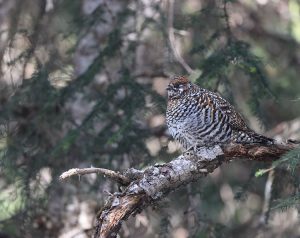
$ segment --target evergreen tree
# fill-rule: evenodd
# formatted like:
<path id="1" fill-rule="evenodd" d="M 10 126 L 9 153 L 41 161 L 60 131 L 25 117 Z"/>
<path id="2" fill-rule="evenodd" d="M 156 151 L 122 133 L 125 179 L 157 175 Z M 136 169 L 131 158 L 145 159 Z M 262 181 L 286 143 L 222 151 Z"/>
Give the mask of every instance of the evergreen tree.
<path id="1" fill-rule="evenodd" d="M 75 167 L 101 167 L 116 170 L 124 170 L 131 167 L 142 169 L 151 164 L 171 161 L 179 152 L 170 141 L 164 121 L 166 102 L 164 89 L 171 74 L 185 74 L 201 86 L 220 93 L 238 108 L 256 130 L 263 128 L 270 130 L 282 122 L 294 120 L 293 125 L 296 129 L 285 136 L 299 138 L 299 43 L 299 2 L 293 1 L 278 3 L 267 1 L 143 1 L 41 0 L 12 0 L 2 3 L 3 14 L 0 18 L 0 78 L 0 231 L 12 237 L 55 237 L 76 230 L 83 234 L 93 227 L 92 220 L 83 221 L 80 217 L 94 218 L 106 199 L 105 191 L 117 191 L 116 185 L 104 179 L 87 176 L 61 184 L 57 178 L 63 171 Z M 266 237 L 299 237 L 299 220 L 290 216 L 290 226 L 280 226 L 280 218 L 286 214 L 297 216 L 299 207 L 299 147 L 272 164 L 264 164 L 252 162 L 238 162 L 221 168 L 206 179 L 186 186 L 175 192 L 168 200 L 157 204 L 156 212 L 148 210 L 128 223 L 128 229 L 121 232 L 123 237 L 153 237 L 155 233 L 168 238 L 186 230 L 191 237 L 236 237 L 240 234 L 250 237 L 259 236 L 258 231 Z M 271 171 L 275 171 L 269 210 L 270 225 L 267 230 L 250 230 L 261 214 L 267 175 Z"/>

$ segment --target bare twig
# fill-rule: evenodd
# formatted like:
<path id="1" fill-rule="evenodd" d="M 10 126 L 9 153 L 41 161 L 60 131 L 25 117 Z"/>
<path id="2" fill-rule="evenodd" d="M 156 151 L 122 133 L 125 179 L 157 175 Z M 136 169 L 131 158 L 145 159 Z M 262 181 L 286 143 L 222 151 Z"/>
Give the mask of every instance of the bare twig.
<path id="1" fill-rule="evenodd" d="M 77 168 L 73 168 L 61 174 L 59 178 L 61 180 L 65 180 L 65 179 L 75 175 L 83 175 L 95 173 L 101 174 L 123 185 L 127 185 L 130 184 L 131 180 L 127 177 L 117 172 L 110 170 L 102 168 L 81 168 L 83 169 Z"/>
<path id="2" fill-rule="evenodd" d="M 169 0 L 168 3 L 168 35 L 171 49 L 173 52 L 175 58 L 189 74 L 192 74 L 194 71 L 186 62 L 182 57 L 179 52 L 176 46 L 174 30 L 173 24 L 174 22 L 174 0 Z"/>
<path id="3" fill-rule="evenodd" d="M 224 15 L 226 26 L 225 30 L 227 35 L 228 44 L 231 44 L 233 36 L 232 35 L 231 29 L 230 26 L 229 17 L 227 7 L 227 1 L 229 0 L 223 0 L 223 7 Z"/>
<path id="4" fill-rule="evenodd" d="M 271 167 L 269 172 L 268 174 L 268 178 L 265 185 L 264 200 L 263 208 L 262 213 L 260 219 L 260 223 L 264 224 L 264 225 L 268 224 L 268 221 L 270 209 L 270 203 L 272 192 L 272 187 L 274 179 L 274 174 L 275 172 L 274 167 Z"/>

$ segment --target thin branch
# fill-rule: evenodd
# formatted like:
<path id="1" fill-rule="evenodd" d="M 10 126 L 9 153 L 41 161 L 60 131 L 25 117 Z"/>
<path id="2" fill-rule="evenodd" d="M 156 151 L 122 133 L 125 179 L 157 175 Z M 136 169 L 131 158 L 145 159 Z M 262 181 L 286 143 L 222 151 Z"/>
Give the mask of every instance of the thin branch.
<path id="1" fill-rule="evenodd" d="M 174 30 L 173 24 L 174 22 L 174 0 L 169 0 L 168 3 L 168 35 L 171 49 L 173 52 L 175 58 L 189 74 L 192 74 L 194 71 L 185 61 L 180 54 L 176 46 Z"/>
<path id="2" fill-rule="evenodd" d="M 223 0 L 223 8 L 225 21 L 226 25 L 225 29 L 227 36 L 228 44 L 230 45 L 232 41 L 232 37 L 233 38 L 230 26 L 229 17 L 227 8 L 227 4 L 228 0 Z"/>
<path id="3" fill-rule="evenodd" d="M 40 36 L 42 35 L 41 32 L 43 30 L 42 25 L 43 19 L 46 13 L 46 1 L 44 0 L 39 2 L 39 8 L 38 12 L 37 19 L 35 19 L 33 27 L 33 33 L 30 35 L 29 35 L 28 39 L 30 43 L 30 47 L 26 50 L 26 52 L 24 56 L 24 62 L 22 68 L 22 79 L 24 79 L 26 75 L 26 70 L 29 63 L 33 56 L 34 56 L 36 48 L 37 48 Z M 36 60 L 39 65 L 39 60 L 36 56 L 35 58 Z"/>
<path id="4" fill-rule="evenodd" d="M 131 181 L 129 178 L 123 175 L 118 172 L 113 171 L 108 169 L 100 168 L 81 168 L 83 169 L 77 168 L 73 168 L 61 174 L 59 177 L 60 180 L 64 180 L 72 176 L 77 175 L 79 176 L 89 174 L 98 173 L 96 174 L 101 174 L 123 185 L 129 185 Z"/>
<path id="5" fill-rule="evenodd" d="M 270 209 L 270 203 L 272 192 L 272 187 L 274 180 L 274 175 L 275 171 L 273 167 L 271 167 L 269 172 L 268 174 L 268 178 L 265 185 L 264 200 L 263 208 L 262 213 L 260 219 L 260 223 L 266 225 L 268 224 L 268 221 Z"/>

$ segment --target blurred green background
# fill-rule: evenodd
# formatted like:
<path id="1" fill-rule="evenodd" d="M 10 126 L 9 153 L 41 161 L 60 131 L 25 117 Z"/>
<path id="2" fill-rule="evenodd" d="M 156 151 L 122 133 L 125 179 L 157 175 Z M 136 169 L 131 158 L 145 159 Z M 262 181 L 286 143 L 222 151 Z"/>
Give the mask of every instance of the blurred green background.
<path id="1" fill-rule="evenodd" d="M 170 138 L 165 125 L 166 95 L 165 88 L 171 75 L 187 75 L 194 82 L 205 88 L 218 92 L 230 101 L 243 114 L 251 128 L 261 133 L 283 140 L 289 138 L 300 139 L 300 1 L 292 0 L 181 0 L 76 0 L 10 0 L 0 2 L 0 204 L 0 237 L 39 237 L 82 238 L 91 236 L 96 214 L 108 197 L 108 193 L 118 191 L 118 185 L 100 176 L 92 175 L 72 178 L 63 183 L 57 180 L 62 172 L 75 167 L 101 167 L 121 171 L 131 167 L 142 169 L 150 165 L 169 161 L 180 153 L 180 147 Z M 172 237 L 176 238 L 193 237 L 300 237 L 299 206 L 299 149 L 295 149 L 275 165 L 275 169 L 258 177 L 254 174 L 260 169 L 268 169 L 272 164 L 242 161 L 223 165 L 206 178 L 181 188 L 153 207 L 146 210 L 124 223 L 120 233 L 120 237 Z M 270 199 L 266 199 L 265 190 L 267 182 L 272 184 Z"/>

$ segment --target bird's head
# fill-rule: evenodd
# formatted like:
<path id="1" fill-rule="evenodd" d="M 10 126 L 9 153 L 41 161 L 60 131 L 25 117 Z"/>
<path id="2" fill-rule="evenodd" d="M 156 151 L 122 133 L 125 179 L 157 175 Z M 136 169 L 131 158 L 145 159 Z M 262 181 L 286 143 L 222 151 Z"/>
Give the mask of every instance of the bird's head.
<path id="1" fill-rule="evenodd" d="M 186 77 L 182 76 L 175 76 L 171 78 L 171 80 L 166 89 L 169 98 L 175 98 L 179 97 L 183 94 L 187 92 L 188 89 L 192 87 L 192 85 Z"/>

